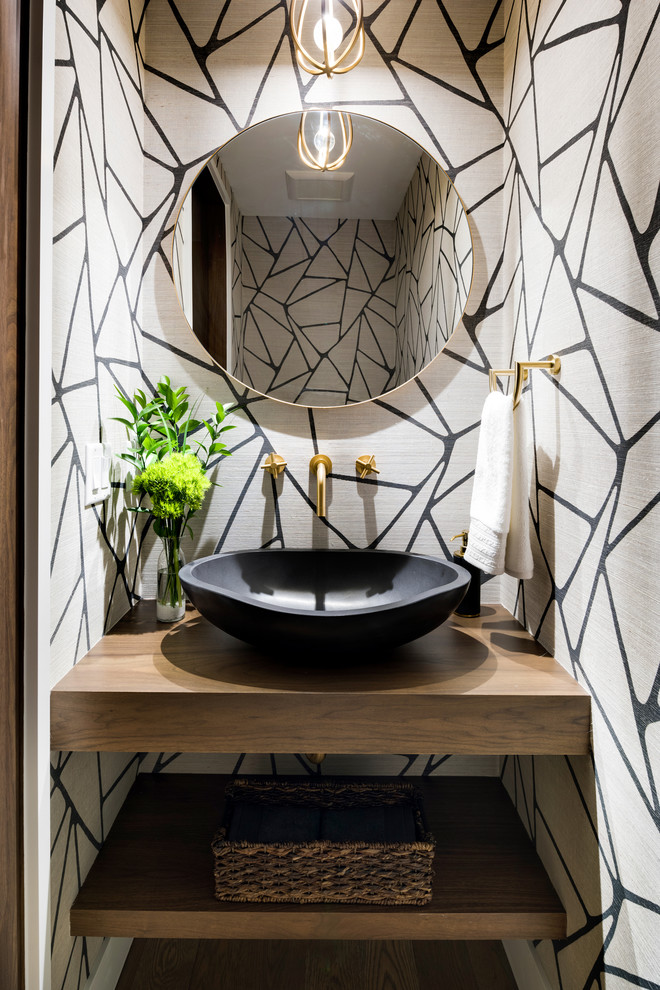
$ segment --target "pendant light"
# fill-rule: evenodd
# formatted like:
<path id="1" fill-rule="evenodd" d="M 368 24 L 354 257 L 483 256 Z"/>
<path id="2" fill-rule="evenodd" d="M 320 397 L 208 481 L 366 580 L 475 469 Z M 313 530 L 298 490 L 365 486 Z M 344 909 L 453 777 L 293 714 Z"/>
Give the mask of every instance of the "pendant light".
<path id="1" fill-rule="evenodd" d="M 350 115 L 344 112 L 329 110 L 307 111 L 302 113 L 298 133 L 298 153 L 304 164 L 310 168 L 321 171 L 332 171 L 341 167 L 344 163 L 352 145 L 353 129 Z"/>
<path id="2" fill-rule="evenodd" d="M 362 0 L 292 0 L 290 17 L 297 62 L 303 70 L 313 75 L 326 74 L 330 79 L 334 73 L 342 74 L 355 67 L 364 53 L 365 41 Z"/>

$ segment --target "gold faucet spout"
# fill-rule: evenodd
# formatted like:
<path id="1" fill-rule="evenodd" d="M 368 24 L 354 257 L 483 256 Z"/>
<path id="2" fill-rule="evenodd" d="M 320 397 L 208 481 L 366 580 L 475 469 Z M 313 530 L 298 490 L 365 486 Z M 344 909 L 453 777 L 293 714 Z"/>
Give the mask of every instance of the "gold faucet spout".
<path id="1" fill-rule="evenodd" d="M 312 457 L 310 461 L 310 470 L 316 475 L 317 481 L 317 508 L 316 513 L 318 517 L 324 518 L 326 515 L 326 482 L 327 474 L 332 471 L 332 464 L 331 460 L 327 455 L 321 454 L 317 454 Z"/>

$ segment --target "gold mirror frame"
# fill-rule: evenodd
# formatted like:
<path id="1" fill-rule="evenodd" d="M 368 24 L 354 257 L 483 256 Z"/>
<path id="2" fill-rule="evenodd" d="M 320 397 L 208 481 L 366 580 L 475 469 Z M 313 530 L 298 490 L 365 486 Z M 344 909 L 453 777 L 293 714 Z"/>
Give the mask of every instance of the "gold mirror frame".
<path id="1" fill-rule="evenodd" d="M 469 285 L 461 312 L 446 340 L 430 360 L 405 380 L 383 392 L 355 401 L 338 404 L 307 403 L 288 400 L 257 389 L 251 384 L 242 380 L 205 348 L 212 361 L 241 386 L 255 394 L 287 406 L 304 409 L 325 409 L 330 410 L 361 406 L 390 395 L 409 384 L 431 365 L 440 356 L 460 325 L 467 309 L 474 283 L 474 238 L 467 209 L 456 187 L 436 158 L 401 129 L 374 117 L 361 113 L 354 113 L 350 116 L 363 119 L 394 131 L 419 148 L 420 154 L 426 154 L 444 175 L 456 196 L 465 217 L 469 236 L 472 261 Z M 238 132 L 212 152 L 200 168 L 186 191 L 177 210 L 170 256 L 172 279 L 180 309 L 192 333 L 199 339 L 185 313 L 180 294 L 174 275 L 175 236 L 183 206 L 195 183 L 213 159 L 228 145 L 253 128 L 265 123 L 292 117 L 298 118 L 303 111 L 294 111 L 264 119 Z M 327 108 L 310 108 L 310 110 L 326 110 Z"/>

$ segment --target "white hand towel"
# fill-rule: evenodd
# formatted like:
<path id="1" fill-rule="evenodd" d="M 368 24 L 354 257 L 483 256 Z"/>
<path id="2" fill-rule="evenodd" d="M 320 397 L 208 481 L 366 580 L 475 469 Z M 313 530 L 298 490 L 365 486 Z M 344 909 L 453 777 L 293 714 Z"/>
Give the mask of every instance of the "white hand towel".
<path id="1" fill-rule="evenodd" d="M 524 393 L 513 414 L 514 432 L 511 513 L 505 556 L 505 572 L 515 578 L 528 579 L 532 577 L 534 566 L 531 548 L 529 499 L 532 470 L 533 442 L 530 420 L 529 399 Z"/>
<path id="2" fill-rule="evenodd" d="M 489 574 L 501 574 L 504 569 L 506 539 L 510 524 L 513 456 L 513 399 L 498 392 L 491 392 L 486 399 L 482 413 L 470 514 L 470 528 L 465 560 Z"/>

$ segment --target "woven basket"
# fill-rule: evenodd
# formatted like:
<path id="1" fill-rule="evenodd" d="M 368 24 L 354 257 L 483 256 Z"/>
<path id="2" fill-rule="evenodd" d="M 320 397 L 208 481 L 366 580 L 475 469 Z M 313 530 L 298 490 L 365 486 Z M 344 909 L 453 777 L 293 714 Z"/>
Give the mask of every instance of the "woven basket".
<path id="1" fill-rule="evenodd" d="M 326 778 L 316 781 L 290 781 L 280 778 L 237 779 L 227 788 L 224 820 L 212 843 L 215 865 L 215 897 L 223 901 L 257 902 L 403 904 L 417 905 L 428 903 L 431 897 L 432 867 L 435 843 L 425 824 L 420 794 L 412 785 L 399 783 L 372 783 L 365 781 L 339 781 Z M 292 808 L 320 809 L 341 819 L 342 809 L 367 809 L 367 814 L 392 815 L 406 821 L 406 830 L 414 835 L 412 841 L 383 842 L 366 840 L 334 841 L 324 838 L 307 841 L 248 841 L 243 838 L 232 820 L 239 805 L 264 816 Z M 373 810 L 394 808 L 399 811 Z"/>

